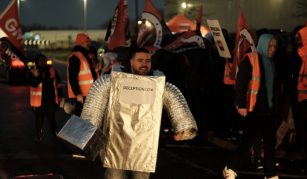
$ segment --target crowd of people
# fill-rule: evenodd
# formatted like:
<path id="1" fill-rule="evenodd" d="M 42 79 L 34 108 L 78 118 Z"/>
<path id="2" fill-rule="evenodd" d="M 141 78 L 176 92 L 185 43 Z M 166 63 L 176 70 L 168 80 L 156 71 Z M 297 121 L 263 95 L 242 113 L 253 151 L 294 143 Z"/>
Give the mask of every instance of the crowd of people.
<path id="1" fill-rule="evenodd" d="M 213 40 L 209 36 L 204 39 L 207 48 L 192 49 L 180 53 L 176 53 L 161 49 L 150 55 L 150 70 L 146 61 L 138 61 L 142 65 L 138 67 L 139 72 L 131 72 L 134 74 L 147 75 L 151 69 L 162 71 L 166 78 L 166 81 L 178 87 L 185 97 L 198 126 L 198 136 L 191 141 L 195 144 L 200 145 L 205 144 L 212 135 L 223 137 L 232 136 L 238 137 L 239 133 L 243 134 L 240 139 L 240 144 L 238 149 L 230 159 L 223 172 L 225 178 L 231 179 L 237 176 L 236 171 L 249 162 L 249 151 L 261 134 L 264 146 L 264 173 L 267 178 L 274 179 L 278 178 L 275 167 L 274 154 L 276 147 L 276 132 L 282 121 L 293 121 L 295 125 L 296 139 L 293 145 L 298 149 L 303 149 L 307 155 L 307 43 L 307 26 L 297 26 L 290 35 L 284 33 L 264 29 L 257 31 L 257 50 L 246 53 L 244 58 L 238 67 L 235 85 L 227 85 L 223 83 L 226 59 L 219 56 Z M 67 67 L 67 82 L 68 98 L 76 104 L 75 114 L 80 116 L 86 97 L 95 81 L 104 75 L 120 69 L 126 69 L 133 64 L 136 54 L 131 54 L 135 47 L 119 47 L 105 53 L 102 58 L 98 60 L 97 49 L 90 48 L 90 37 L 84 33 L 79 33 L 76 38 L 76 45 L 68 58 Z M 36 120 L 37 141 L 42 141 L 42 133 L 43 115 L 46 114 L 51 126 L 53 135 L 56 135 L 56 126 L 54 115 L 57 103 L 61 103 L 62 93 L 58 87 L 59 80 L 56 72 L 53 68 L 46 65 L 46 57 L 42 54 L 36 58 L 37 68 L 30 70 L 29 83 L 31 87 L 31 105 L 34 109 Z M 233 44 L 226 31 L 224 30 L 229 49 L 233 51 Z M 162 128 L 172 128 L 171 124 L 165 120 L 166 116 L 163 115 Z M 113 173 L 107 172 L 107 175 L 117 175 L 120 171 L 112 171 Z M 148 51 L 141 51 L 141 55 L 149 55 Z M 181 136 L 177 133 L 175 139 L 180 140 Z M 291 120 L 288 116 L 289 112 L 293 114 Z M 282 142 L 288 142 L 286 137 Z M 305 158 L 305 167 L 307 166 L 307 162 Z M 149 174 L 143 177 L 148 178 Z"/>

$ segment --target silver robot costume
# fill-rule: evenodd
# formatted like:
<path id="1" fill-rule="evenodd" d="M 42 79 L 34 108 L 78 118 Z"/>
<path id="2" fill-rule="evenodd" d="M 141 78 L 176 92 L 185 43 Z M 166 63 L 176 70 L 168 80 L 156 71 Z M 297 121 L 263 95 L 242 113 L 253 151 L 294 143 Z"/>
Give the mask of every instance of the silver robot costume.
<path id="1" fill-rule="evenodd" d="M 103 148 L 100 152 L 101 161 L 103 161 L 104 167 L 128 170 L 148 172 L 155 172 L 157 156 L 159 135 L 161 120 L 162 106 L 166 109 L 174 129 L 175 133 L 183 132 L 183 140 L 191 139 L 197 135 L 197 125 L 184 97 L 178 88 L 171 84 L 166 82 L 164 76 L 143 76 L 118 72 L 112 72 L 112 79 L 107 76 L 103 76 L 95 81 L 86 99 L 81 116 L 82 119 L 87 120 L 102 130 L 105 143 Z M 136 89 L 143 92 L 133 93 L 129 92 Z M 119 92 L 119 89 L 126 89 L 126 92 Z"/>

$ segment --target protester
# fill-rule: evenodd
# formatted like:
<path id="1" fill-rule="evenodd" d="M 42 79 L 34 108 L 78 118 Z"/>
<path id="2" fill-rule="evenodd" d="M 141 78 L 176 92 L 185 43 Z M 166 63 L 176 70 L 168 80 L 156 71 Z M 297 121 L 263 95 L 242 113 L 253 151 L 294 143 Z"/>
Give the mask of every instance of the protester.
<path id="1" fill-rule="evenodd" d="M 185 140 L 193 138 L 197 132 L 197 127 L 194 119 L 183 97 L 177 88 L 172 85 L 172 91 L 169 83 L 165 84 L 165 89 L 162 90 L 163 96 L 155 97 L 157 95 L 145 97 L 145 99 L 140 97 L 140 100 L 145 100 L 157 98 L 153 104 L 133 104 L 122 102 L 118 102 L 125 106 L 120 107 L 112 102 L 113 98 L 117 98 L 115 92 L 118 88 L 106 90 L 112 97 L 108 103 L 111 103 L 109 110 L 106 111 L 100 107 L 106 105 L 105 98 L 101 95 L 105 94 L 103 90 L 107 88 L 107 80 L 105 76 L 101 76 L 93 85 L 86 100 L 82 111 L 81 118 L 87 120 L 96 125 L 101 126 L 106 130 L 110 129 L 103 139 L 106 144 L 105 151 L 101 153 L 101 160 L 106 168 L 105 173 L 105 179 L 123 179 L 130 175 L 134 179 L 146 179 L 150 177 L 150 172 L 154 172 L 155 168 L 159 132 L 162 109 L 162 104 L 158 109 L 153 106 L 163 98 L 163 103 L 170 115 L 174 129 L 174 140 Z M 130 65 L 122 69 L 124 72 L 114 72 L 114 75 L 123 75 L 120 81 L 126 80 L 133 80 L 124 75 L 134 74 L 132 79 L 143 78 L 142 76 L 147 76 L 146 79 L 150 79 L 157 78 L 158 72 L 152 70 L 151 61 L 151 56 L 146 49 L 137 49 L 133 54 L 130 60 Z M 157 83 L 154 91 L 161 90 Z M 94 120 L 92 116 L 101 116 Z M 155 93 L 139 93 L 146 95 Z M 131 96 L 126 96 L 120 99 L 128 98 Z M 131 85 L 128 81 L 126 85 Z M 112 86 L 117 85 L 112 82 Z M 165 83 L 163 79 L 162 83 Z"/>
<path id="2" fill-rule="evenodd" d="M 275 148 L 276 140 L 275 136 L 276 128 L 276 123 L 278 111 L 276 111 L 278 98 L 280 94 L 277 78 L 276 66 L 273 58 L 275 54 L 277 45 L 276 40 L 271 34 L 262 34 L 259 39 L 257 48 L 257 52 L 248 53 L 239 66 L 239 70 L 237 76 L 235 88 L 236 89 L 235 104 L 239 114 L 242 116 L 243 130 L 243 135 L 241 144 L 236 152 L 230 159 L 230 161 L 223 171 L 224 178 L 233 179 L 238 175 L 235 171 L 250 164 L 249 151 L 251 147 L 255 142 L 258 136 L 258 133 L 261 133 L 264 141 L 264 173 L 267 178 L 272 179 L 278 179 L 274 159 Z"/>
<path id="3" fill-rule="evenodd" d="M 67 78 L 68 96 L 71 101 L 76 104 L 76 108 L 73 114 L 80 115 L 82 108 L 84 100 L 89 90 L 92 85 L 94 80 L 97 78 L 95 70 L 92 64 L 92 60 L 89 58 L 88 53 L 90 43 L 90 39 L 88 35 L 84 33 L 78 33 L 75 41 L 76 45 L 73 49 L 71 54 L 68 59 L 67 74 Z"/>
<path id="4" fill-rule="evenodd" d="M 100 76 L 102 69 L 102 65 L 98 59 L 97 49 L 95 47 L 91 46 L 90 46 L 88 51 L 88 55 L 91 60 L 92 66 L 92 67 L 95 71 L 97 77 Z"/>
<path id="5" fill-rule="evenodd" d="M 35 59 L 35 66 L 30 70 L 29 77 L 28 81 L 30 86 L 30 105 L 34 112 L 35 116 L 36 138 L 36 142 L 41 142 L 43 137 L 43 131 L 44 117 L 46 116 L 48 120 L 53 137 L 56 138 L 57 124 L 55 118 L 55 113 L 57 109 L 62 97 L 62 93 L 61 89 L 59 85 L 60 81 L 59 75 L 53 67 L 47 64 L 47 58 L 44 54 L 39 54 Z"/>
<path id="6" fill-rule="evenodd" d="M 291 33 L 291 40 L 287 47 L 288 57 L 286 63 L 286 91 L 288 98 L 289 96 L 290 103 L 293 113 L 296 111 L 298 102 L 297 93 L 297 89 L 298 77 L 302 61 L 298 53 L 297 52 L 298 48 L 295 41 L 295 36 L 298 31 L 305 26 L 300 25 L 296 27 L 295 27 Z"/>
<path id="7" fill-rule="evenodd" d="M 104 55 L 105 61 L 106 66 L 103 71 L 104 71 L 104 74 L 110 74 L 112 70 L 116 70 L 124 66 L 128 66 L 127 65 L 129 62 L 130 58 L 130 54 L 129 47 L 120 46 L 118 47 L 117 47 L 108 52 Z"/>

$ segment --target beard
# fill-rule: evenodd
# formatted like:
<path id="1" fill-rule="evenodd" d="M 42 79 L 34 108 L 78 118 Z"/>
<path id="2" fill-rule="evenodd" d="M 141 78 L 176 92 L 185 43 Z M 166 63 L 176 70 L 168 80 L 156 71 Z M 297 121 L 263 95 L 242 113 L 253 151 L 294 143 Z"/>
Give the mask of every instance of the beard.
<path id="1" fill-rule="evenodd" d="M 144 66 L 146 67 L 141 67 L 135 70 L 134 71 L 135 74 L 142 75 L 148 75 L 150 71 L 148 68 L 149 67 Z"/>

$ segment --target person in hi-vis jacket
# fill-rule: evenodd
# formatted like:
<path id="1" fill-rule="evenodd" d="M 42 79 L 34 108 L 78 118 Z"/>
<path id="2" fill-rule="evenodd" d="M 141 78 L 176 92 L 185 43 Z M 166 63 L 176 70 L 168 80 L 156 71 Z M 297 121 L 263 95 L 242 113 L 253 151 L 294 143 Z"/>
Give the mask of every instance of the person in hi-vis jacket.
<path id="1" fill-rule="evenodd" d="M 84 100 L 89 90 L 92 85 L 94 80 L 97 78 L 95 70 L 93 67 L 92 62 L 88 55 L 88 51 L 90 46 L 90 39 L 88 35 L 84 33 L 78 33 L 75 40 L 76 46 L 73 48 L 72 52 L 68 58 L 67 71 L 67 80 L 68 98 L 77 105 L 73 114 L 80 115 L 82 108 Z"/>
<path id="2" fill-rule="evenodd" d="M 55 117 L 55 113 L 61 101 L 63 95 L 60 86 L 60 78 L 56 70 L 51 65 L 47 65 L 47 58 L 44 54 L 39 54 L 35 59 L 35 66 L 31 69 L 29 73 L 28 82 L 30 86 L 30 105 L 34 112 L 35 116 L 36 138 L 36 142 L 41 142 L 43 137 L 43 127 L 44 117 L 46 116 L 48 120 L 53 137 L 56 138 L 57 126 Z"/>

